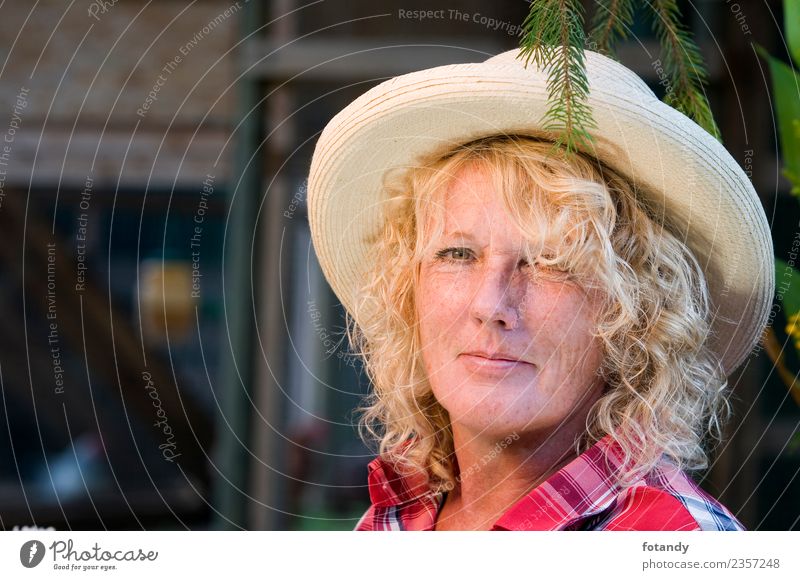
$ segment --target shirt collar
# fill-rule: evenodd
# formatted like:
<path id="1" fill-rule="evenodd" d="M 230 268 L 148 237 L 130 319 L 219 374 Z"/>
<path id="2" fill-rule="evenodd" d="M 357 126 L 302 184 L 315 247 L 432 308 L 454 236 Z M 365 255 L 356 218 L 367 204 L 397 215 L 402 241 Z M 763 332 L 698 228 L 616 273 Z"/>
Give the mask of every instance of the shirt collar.
<path id="1" fill-rule="evenodd" d="M 598 514 L 611 507 L 619 491 L 617 476 L 623 460 L 622 451 L 609 434 L 551 476 L 506 511 L 494 525 L 494 530 L 548 530 L 563 529 Z M 397 506 L 418 500 L 423 496 L 431 494 L 426 474 L 422 472 L 403 474 L 390 463 L 379 456 L 368 464 L 368 485 L 372 504 L 377 507 Z"/>
<path id="2" fill-rule="evenodd" d="M 602 512 L 612 506 L 619 492 L 618 473 L 623 461 L 623 452 L 610 435 L 606 435 L 589 449 L 554 474 L 507 510 L 495 524 L 494 529 L 509 530 L 554 530 L 567 528 Z"/>
<path id="3" fill-rule="evenodd" d="M 423 496 L 431 493 L 427 476 L 424 472 L 402 473 L 391 463 L 379 456 L 368 464 L 368 486 L 372 504 L 378 507 L 398 506 L 418 499 Z"/>

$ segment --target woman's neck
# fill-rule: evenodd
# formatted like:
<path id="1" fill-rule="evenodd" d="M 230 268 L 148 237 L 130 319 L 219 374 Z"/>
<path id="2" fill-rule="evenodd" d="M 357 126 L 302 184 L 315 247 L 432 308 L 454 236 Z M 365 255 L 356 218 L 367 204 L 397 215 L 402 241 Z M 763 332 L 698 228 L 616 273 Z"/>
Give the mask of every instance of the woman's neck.
<path id="1" fill-rule="evenodd" d="M 458 466 L 456 487 L 449 492 L 444 506 L 436 521 L 436 529 L 489 529 L 513 505 L 576 457 L 574 445 L 577 434 L 574 430 L 558 430 L 545 436 L 528 435 L 522 436 L 515 434 L 502 438 L 496 438 L 475 435 L 457 425 L 453 425 L 454 441 Z"/>

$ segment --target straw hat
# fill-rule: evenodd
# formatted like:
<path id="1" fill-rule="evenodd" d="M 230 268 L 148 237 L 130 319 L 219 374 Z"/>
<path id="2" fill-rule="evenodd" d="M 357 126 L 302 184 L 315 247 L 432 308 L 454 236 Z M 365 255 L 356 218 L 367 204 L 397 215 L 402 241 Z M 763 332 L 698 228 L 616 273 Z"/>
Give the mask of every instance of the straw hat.
<path id="1" fill-rule="evenodd" d="M 637 75 L 614 60 L 587 50 L 585 60 L 590 90 L 588 102 L 597 125 L 593 154 L 642 189 L 656 215 L 666 215 L 676 235 L 689 245 L 705 272 L 712 297 L 713 315 L 710 344 L 721 360 L 727 375 L 740 365 L 755 346 L 766 324 L 774 290 L 773 253 L 769 225 L 756 192 L 747 177 L 725 148 L 692 120 L 659 100 Z M 444 65 L 395 77 L 369 90 L 336 115 L 323 130 L 313 154 L 308 183 L 308 213 L 313 243 L 323 272 L 342 304 L 352 312 L 355 291 L 372 257 L 366 239 L 379 228 L 382 208 L 381 180 L 387 169 L 413 166 L 420 155 L 492 134 L 540 134 L 543 115 L 547 108 L 546 75 L 531 64 L 526 68 L 514 49 L 479 63 Z"/>

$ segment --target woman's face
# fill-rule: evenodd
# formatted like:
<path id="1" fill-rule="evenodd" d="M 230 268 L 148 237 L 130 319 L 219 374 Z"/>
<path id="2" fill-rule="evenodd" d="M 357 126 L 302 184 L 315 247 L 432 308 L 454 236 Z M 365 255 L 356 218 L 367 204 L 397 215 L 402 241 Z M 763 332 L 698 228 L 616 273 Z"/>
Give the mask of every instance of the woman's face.
<path id="1" fill-rule="evenodd" d="M 525 240 L 508 217 L 499 194 L 485 169 L 473 163 L 456 174 L 444 194 L 444 235 L 429 245 L 422 261 L 416 299 L 423 362 L 435 396 L 448 412 L 452 423 L 476 435 L 505 437 L 510 434 L 550 433 L 568 418 L 583 432 L 586 412 L 602 393 L 602 383 L 595 372 L 603 361 L 598 339 L 592 338 L 593 318 L 599 306 L 597 295 L 587 293 L 559 273 L 545 273 L 543 278 L 534 280 L 523 253 Z"/>

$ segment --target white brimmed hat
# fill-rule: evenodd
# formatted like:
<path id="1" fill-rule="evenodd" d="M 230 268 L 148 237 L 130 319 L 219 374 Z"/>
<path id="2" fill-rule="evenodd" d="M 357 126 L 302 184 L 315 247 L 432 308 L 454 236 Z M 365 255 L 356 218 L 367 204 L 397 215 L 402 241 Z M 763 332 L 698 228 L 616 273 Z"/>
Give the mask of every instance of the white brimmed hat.
<path id="1" fill-rule="evenodd" d="M 629 179 L 648 196 L 647 202 L 657 215 L 668 215 L 674 234 L 691 248 L 707 276 L 713 307 L 711 346 L 722 362 L 727 375 L 740 365 L 757 343 L 766 325 L 774 291 L 773 249 L 769 225 L 756 192 L 743 170 L 715 138 L 681 113 L 662 102 L 636 74 L 611 58 L 586 50 L 585 61 L 590 91 L 588 99 L 597 128 L 591 131 L 596 141 L 590 153 Z M 308 183 L 308 213 L 313 243 L 323 272 L 342 304 L 352 312 L 355 293 L 372 258 L 367 238 L 379 230 L 382 218 L 381 181 L 386 170 L 414 166 L 420 157 L 437 150 L 495 134 L 541 134 L 543 117 L 548 107 L 546 74 L 520 60 L 516 49 L 476 63 L 441 66 L 395 77 L 369 90 L 336 115 L 323 130 L 313 154 Z"/>

